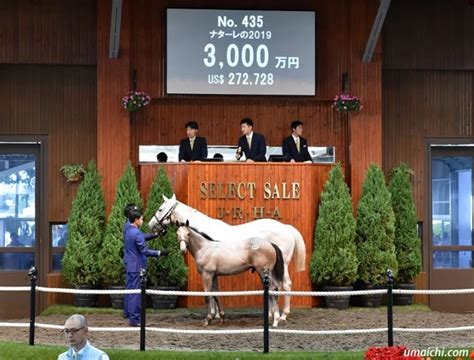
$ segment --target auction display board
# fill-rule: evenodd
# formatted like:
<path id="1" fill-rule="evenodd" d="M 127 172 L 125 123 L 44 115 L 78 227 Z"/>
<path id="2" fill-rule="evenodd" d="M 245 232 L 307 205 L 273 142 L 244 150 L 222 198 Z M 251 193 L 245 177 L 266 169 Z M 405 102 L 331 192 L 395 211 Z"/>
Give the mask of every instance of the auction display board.
<path id="1" fill-rule="evenodd" d="M 234 95 L 315 95 L 315 12 L 305 11 L 213 10 L 197 9 L 167 9 L 167 94 L 211 94 Z"/>

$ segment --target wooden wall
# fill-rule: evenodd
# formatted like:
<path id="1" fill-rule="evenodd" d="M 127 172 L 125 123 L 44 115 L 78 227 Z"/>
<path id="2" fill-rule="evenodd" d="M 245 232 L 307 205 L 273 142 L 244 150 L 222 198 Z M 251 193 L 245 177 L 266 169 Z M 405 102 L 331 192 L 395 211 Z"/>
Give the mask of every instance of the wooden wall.
<path id="1" fill-rule="evenodd" d="M 13 1 L 5 0 L 0 0 L 0 63 L 25 64 L 45 64 L 96 65 L 96 59 L 96 0 L 82 0 L 78 1 L 70 0 L 17 0 Z"/>
<path id="2" fill-rule="evenodd" d="M 337 146 L 336 155 L 350 171 L 351 186 L 354 199 L 358 199 L 362 180 L 366 169 L 373 162 L 382 163 L 381 135 L 381 68 L 380 43 L 371 64 L 362 64 L 361 59 L 378 6 L 378 0 L 299 1 L 291 3 L 283 0 L 273 1 L 264 0 L 256 1 L 222 2 L 210 0 L 198 1 L 186 0 L 162 1 L 140 0 L 132 3 L 128 0 L 124 1 L 121 35 L 120 55 L 118 59 L 109 60 L 105 45 L 109 35 L 111 0 L 98 2 L 98 154 L 99 168 L 105 176 L 104 184 L 107 202 L 112 202 L 115 185 L 129 159 L 136 165 L 138 145 L 155 144 L 175 144 L 185 136 L 184 124 L 192 118 L 200 123 L 200 133 L 207 137 L 210 144 L 235 144 L 239 135 L 239 121 L 248 115 L 255 121 L 255 130 L 264 134 L 270 145 L 279 145 L 283 137 L 289 135 L 289 123 L 297 117 L 305 123 L 304 135 L 311 145 L 329 144 Z M 317 76 L 316 97 L 189 96 L 165 94 L 165 28 L 167 7 L 253 9 L 316 10 L 317 26 L 316 52 Z M 349 72 L 351 92 L 363 97 L 365 109 L 356 115 L 345 116 L 335 113 L 331 107 L 331 101 L 341 90 L 342 72 Z M 137 72 L 137 88 L 145 91 L 153 97 L 151 105 L 146 109 L 130 116 L 130 126 L 126 120 L 128 114 L 119 107 L 119 100 L 131 86 L 131 75 L 134 68 Z M 350 155 L 352 155 L 350 166 L 346 166 Z"/>
<path id="3" fill-rule="evenodd" d="M 301 119 L 304 123 L 304 135 L 311 145 L 317 146 L 332 145 L 336 146 L 336 157 L 345 164 L 344 151 L 348 141 L 346 132 L 347 119 L 334 111 L 327 102 L 311 101 L 298 101 L 286 99 L 276 101 L 271 99 L 262 100 L 254 99 L 172 99 L 158 99 L 149 109 L 133 115 L 132 147 L 133 161 L 138 162 L 138 145 L 154 144 L 167 145 L 178 144 L 181 139 L 186 136 L 184 124 L 192 118 L 200 124 L 199 132 L 207 138 L 209 144 L 224 145 L 236 145 L 240 132 L 240 118 L 238 114 L 243 114 L 242 117 L 249 116 L 254 119 L 254 130 L 265 135 L 267 145 L 274 146 L 281 146 L 283 137 L 289 136 L 289 125 L 290 119 Z"/>
<path id="4" fill-rule="evenodd" d="M 405 0 L 398 0 L 391 3 L 384 25 L 383 40 L 383 69 L 399 69 L 464 70 L 472 70 L 474 66 L 474 7 L 471 0 L 419 0 L 415 1 Z"/>
<path id="5" fill-rule="evenodd" d="M 48 162 L 48 194 L 49 202 L 48 221 L 55 222 L 66 221 L 77 185 L 66 183 L 58 170 L 62 165 L 70 163 L 86 163 L 92 159 L 96 159 L 97 149 L 97 138 L 96 123 L 97 103 L 96 49 L 97 5 L 96 0 L 67 1 L 61 0 L 20 0 L 14 1 L 0 0 L 0 107 L 0 135 L 22 134 L 29 135 L 47 135 L 49 147 Z"/>
<path id="6" fill-rule="evenodd" d="M 472 142 L 474 134 L 474 7 L 468 1 L 460 0 L 447 1 L 437 0 L 433 1 L 425 0 L 417 1 L 402 0 L 392 3 L 385 22 L 383 36 L 383 165 L 386 173 L 401 162 L 407 163 L 414 171 L 413 181 L 418 220 L 425 222 L 423 243 L 424 271 L 429 271 L 430 241 L 429 237 L 428 188 L 428 143 L 433 141 Z M 429 278 L 424 283 L 429 287 Z"/>
<path id="7" fill-rule="evenodd" d="M 474 88 L 474 71 L 427 71 L 405 70 L 385 70 L 383 79 L 384 95 L 384 120 L 383 124 L 384 144 L 384 166 L 387 171 L 396 166 L 402 161 L 407 162 L 414 171 L 414 192 L 419 220 L 426 218 L 425 210 L 426 196 L 430 195 L 425 193 L 427 177 L 426 140 L 437 138 L 472 138 L 474 134 L 474 114 L 473 110 Z"/>
<path id="8" fill-rule="evenodd" d="M 67 183 L 59 170 L 62 165 L 72 163 L 86 163 L 91 159 L 95 159 L 97 150 L 96 125 L 96 69 L 92 66 L 17 65 L 16 65 L 0 64 L 0 110 L 0 135 L 47 135 L 48 141 L 48 221 L 53 222 L 67 221 L 72 200 L 76 192 L 77 184 Z"/>
<path id="9" fill-rule="evenodd" d="M 14 1 L 0 0 L 0 135 L 3 141 L 41 141 L 42 161 L 46 162 L 45 171 L 42 175 L 41 210 L 37 220 L 40 233 L 37 241 L 41 246 L 38 255 L 39 283 L 45 285 L 51 265 L 50 222 L 67 222 L 72 201 L 77 191 L 77 184 L 67 183 L 59 170 L 62 165 L 73 163 L 85 163 L 97 157 L 97 105 L 96 44 L 97 0 L 18 0 Z M 17 281 L 16 286 L 24 282 L 24 274 L 11 275 L 10 281 Z M 42 310 L 49 300 L 44 294 L 39 297 L 38 310 Z M 18 307 L 5 316 L 18 316 L 28 307 Z"/>

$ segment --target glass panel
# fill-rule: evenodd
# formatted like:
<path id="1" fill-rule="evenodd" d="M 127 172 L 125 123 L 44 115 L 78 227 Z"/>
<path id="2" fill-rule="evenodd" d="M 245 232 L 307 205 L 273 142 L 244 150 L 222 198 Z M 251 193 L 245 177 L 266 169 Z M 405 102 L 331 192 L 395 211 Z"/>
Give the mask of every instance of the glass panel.
<path id="1" fill-rule="evenodd" d="M 52 260 L 52 270 L 55 271 L 60 271 L 62 268 L 62 263 L 61 263 L 64 253 L 53 253 Z"/>
<path id="2" fill-rule="evenodd" d="M 468 251 L 433 251 L 433 268 L 437 269 L 446 268 L 454 268 L 458 269 L 465 268 L 473 268 L 473 262 L 474 252 Z"/>
<path id="3" fill-rule="evenodd" d="M 472 166 L 473 158 L 468 156 L 455 156 L 451 157 L 433 157 L 432 162 L 432 240 L 433 246 L 473 246 L 472 225 L 472 220 L 473 216 L 472 207 Z"/>
<path id="4" fill-rule="evenodd" d="M 166 154 L 167 162 L 178 162 L 179 145 L 139 145 L 139 162 L 143 163 L 146 162 L 157 163 L 157 154 L 162 152 Z M 320 146 L 318 147 L 308 146 L 308 150 L 314 163 L 335 163 L 336 159 L 336 150 L 334 146 Z M 235 145 L 208 145 L 208 158 L 214 158 L 216 154 L 221 154 L 224 161 L 236 162 L 235 156 L 237 148 Z M 282 150 L 281 146 L 267 146 L 266 154 L 267 160 L 273 155 L 278 156 L 282 156 Z"/>
<path id="5" fill-rule="evenodd" d="M 0 154 L 0 247 L 34 247 L 35 243 L 35 182 L 36 178 L 35 167 L 35 156 L 31 154 Z"/>
<path id="6" fill-rule="evenodd" d="M 0 270 L 26 270 L 30 268 L 35 263 L 34 258 L 34 253 L 0 253 Z"/>
<path id="7" fill-rule="evenodd" d="M 66 246 L 68 235 L 68 228 L 67 224 L 53 224 L 55 225 L 51 225 L 51 232 L 52 246 L 55 247 L 62 247 Z"/>

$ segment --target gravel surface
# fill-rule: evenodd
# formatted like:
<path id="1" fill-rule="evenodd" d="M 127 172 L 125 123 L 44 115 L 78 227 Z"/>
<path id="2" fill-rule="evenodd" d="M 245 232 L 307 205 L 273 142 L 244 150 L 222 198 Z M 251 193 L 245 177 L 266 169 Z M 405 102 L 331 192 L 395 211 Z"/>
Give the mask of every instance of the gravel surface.
<path id="1" fill-rule="evenodd" d="M 287 323 L 280 323 L 279 329 L 322 330 L 351 329 L 360 329 L 386 327 L 386 307 L 381 307 L 376 309 L 352 308 L 343 311 L 322 308 L 304 309 L 293 309 Z M 222 350 L 261 351 L 263 346 L 262 334 L 228 335 L 198 335 L 154 333 L 148 332 L 146 343 L 147 348 L 174 350 Z M 270 350 L 314 351 L 335 350 L 364 350 L 371 346 L 385 346 L 387 342 L 387 333 L 358 335 L 316 335 L 270 334 Z M 427 328 L 474 326 L 474 314 L 455 314 L 435 312 L 420 306 L 413 307 L 394 307 L 394 327 Z M 396 345 L 403 345 L 415 349 L 434 347 L 474 348 L 474 330 L 461 332 L 416 334 L 396 333 L 394 339 Z M 202 322 L 205 314 L 204 309 L 178 309 L 174 311 L 156 312 L 147 316 L 147 325 L 166 328 L 187 329 L 203 329 Z M 260 328 L 263 323 L 260 311 L 256 309 L 226 309 L 226 323 L 213 322 L 208 329 L 229 329 Z M 139 348 L 139 333 L 120 333 L 96 332 L 91 334 L 91 341 L 100 348 Z M 127 326 L 126 320 L 117 315 L 104 315 L 93 314 L 87 315 L 89 326 L 104 327 L 114 327 Z M 37 344 L 64 344 L 63 335 L 57 330 L 37 329 L 35 340 Z M 28 330 L 20 328 L 0 328 L 0 340 L 28 341 Z M 36 321 L 42 323 L 62 325 L 68 316 L 62 315 L 38 316 Z M 28 322 L 27 318 L 12 321 Z"/>

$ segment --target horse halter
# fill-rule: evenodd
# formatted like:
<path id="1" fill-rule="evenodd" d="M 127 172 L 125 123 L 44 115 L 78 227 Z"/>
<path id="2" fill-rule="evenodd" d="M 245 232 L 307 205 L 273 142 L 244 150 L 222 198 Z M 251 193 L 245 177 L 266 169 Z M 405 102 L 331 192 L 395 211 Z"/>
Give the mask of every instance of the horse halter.
<path id="1" fill-rule="evenodd" d="M 190 241 L 184 238 L 179 238 L 178 241 L 179 239 L 179 243 L 180 245 L 182 241 L 183 242 L 186 244 L 186 248 L 188 246 Z M 180 227 L 184 227 L 188 228 L 188 232 L 189 232 L 189 228 L 188 227 L 185 223 L 181 223 L 177 222 L 178 230 Z"/>
<path id="2" fill-rule="evenodd" d="M 152 232 L 160 234 L 162 234 L 166 232 L 166 225 L 162 223 L 164 222 L 162 221 L 168 220 L 171 216 L 172 213 L 177 206 L 179 204 L 176 202 L 165 214 L 161 220 L 156 216 L 156 212 L 152 217 L 156 220 L 156 224 L 152 227 Z"/>

